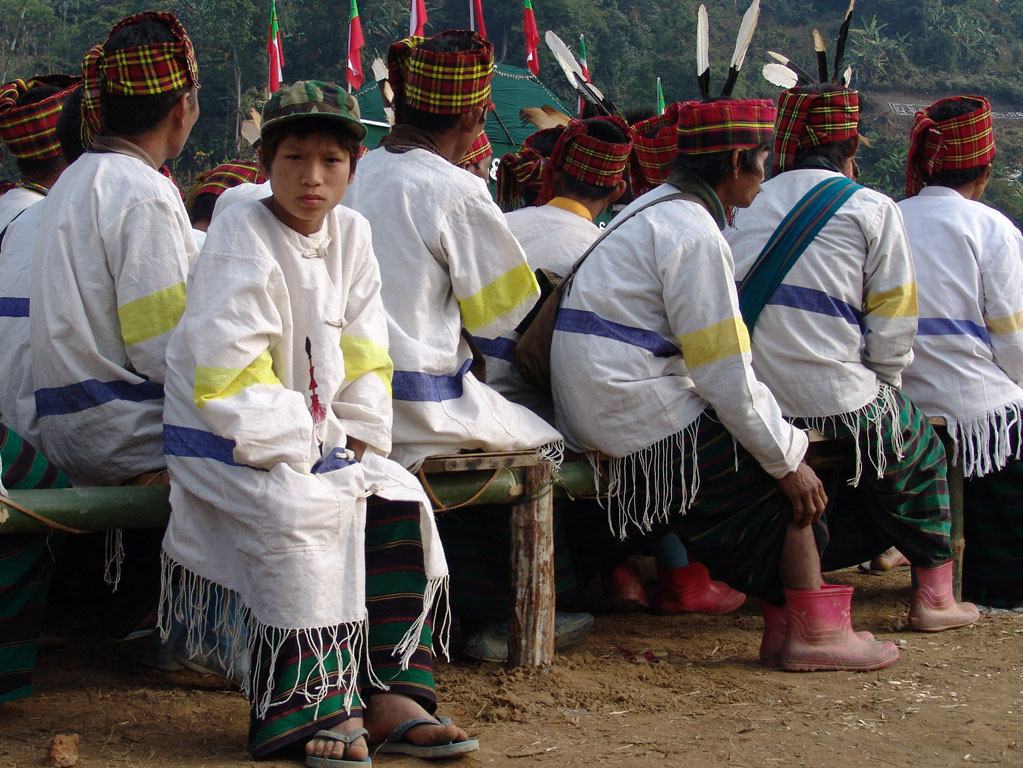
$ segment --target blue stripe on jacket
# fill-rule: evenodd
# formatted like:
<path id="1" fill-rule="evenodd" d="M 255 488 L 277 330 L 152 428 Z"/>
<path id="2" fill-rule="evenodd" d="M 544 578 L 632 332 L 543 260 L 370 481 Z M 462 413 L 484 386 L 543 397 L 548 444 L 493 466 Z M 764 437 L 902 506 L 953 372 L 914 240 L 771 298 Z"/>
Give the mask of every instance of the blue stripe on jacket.
<path id="1" fill-rule="evenodd" d="M 30 300 L 27 298 L 9 297 L 0 297 L 0 317 L 29 317 L 29 310 Z"/>
<path id="2" fill-rule="evenodd" d="M 990 336 L 986 328 L 970 321 L 948 318 L 925 318 L 921 317 L 918 321 L 917 335 L 965 335 L 972 336 L 990 344 Z"/>
<path id="3" fill-rule="evenodd" d="M 466 361 L 455 376 L 434 375 L 422 372 L 395 370 L 392 381 L 393 400 L 415 402 L 439 402 L 458 399 L 463 395 L 463 379 L 472 364 L 471 359 Z"/>
<path id="4" fill-rule="evenodd" d="M 212 459 L 233 466 L 242 466 L 233 460 L 234 441 L 214 434 L 208 431 L 169 424 L 163 424 L 163 451 L 165 455 L 179 457 Z"/>
<path id="5" fill-rule="evenodd" d="M 657 357 L 670 357 L 682 354 L 677 346 L 661 337 L 658 333 L 650 330 L 632 327 L 607 320 L 590 311 L 561 308 L 558 313 L 555 329 L 564 332 L 598 336 L 621 342 L 644 349 Z"/>
<path id="6" fill-rule="evenodd" d="M 146 381 L 135 384 L 121 380 L 103 382 L 93 379 L 66 386 L 36 390 L 34 394 L 38 416 L 43 417 L 76 413 L 117 400 L 136 402 L 161 399 L 165 396 L 162 384 Z"/>
<path id="7" fill-rule="evenodd" d="M 766 304 L 784 306 L 843 319 L 849 324 L 863 327 L 861 310 L 848 303 L 833 297 L 823 291 L 810 288 L 782 284 L 776 290 Z"/>
<path id="8" fill-rule="evenodd" d="M 492 339 L 474 336 L 473 339 L 479 349 L 485 356 L 510 362 L 514 362 L 514 350 L 516 345 L 516 341 L 503 337 Z"/>

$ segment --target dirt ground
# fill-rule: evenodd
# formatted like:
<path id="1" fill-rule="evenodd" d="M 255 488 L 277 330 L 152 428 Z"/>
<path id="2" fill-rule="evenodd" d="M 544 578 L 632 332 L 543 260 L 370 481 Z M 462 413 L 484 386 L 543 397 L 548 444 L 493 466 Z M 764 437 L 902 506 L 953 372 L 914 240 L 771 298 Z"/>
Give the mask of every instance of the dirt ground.
<path id="1" fill-rule="evenodd" d="M 910 600 L 909 574 L 866 576 L 847 569 L 829 576 L 831 581 L 855 586 L 854 626 L 898 642 L 902 656 L 894 666 L 880 672 L 795 674 L 763 669 L 756 662 L 761 623 L 754 600 L 728 617 L 599 614 L 594 629 L 580 645 L 560 654 L 553 668 L 533 671 L 462 660 L 439 664 L 437 677 L 442 709 L 481 741 L 481 750 L 459 766 L 703 766 L 940 766 L 976 763 L 1023 766 L 1023 614 L 985 615 L 974 627 L 933 635 L 900 631 Z M 34 698 L 0 705 L 0 766 L 39 766 L 54 733 L 80 733 L 80 767 L 295 766 L 298 760 L 253 763 L 246 753 L 247 705 L 242 697 L 212 678 L 188 673 L 161 674 L 139 666 L 140 645 L 112 644 L 86 634 L 65 649 L 40 656 Z M 376 763 L 399 768 L 423 764 L 415 759 L 381 756 Z M 593 610 L 601 610 L 599 594 L 591 593 Z"/>

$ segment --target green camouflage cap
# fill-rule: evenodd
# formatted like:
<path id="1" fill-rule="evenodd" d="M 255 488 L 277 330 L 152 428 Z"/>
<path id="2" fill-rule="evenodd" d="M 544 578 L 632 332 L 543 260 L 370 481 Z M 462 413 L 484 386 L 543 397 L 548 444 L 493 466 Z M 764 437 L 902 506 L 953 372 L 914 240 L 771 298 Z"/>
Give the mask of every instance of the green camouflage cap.
<path id="1" fill-rule="evenodd" d="M 367 130 L 360 120 L 360 112 L 358 104 L 354 97 L 333 83 L 311 80 L 306 80 L 282 87 L 273 93 L 262 109 L 261 136 L 265 136 L 268 129 L 286 121 L 315 116 L 320 116 L 344 122 L 355 137 L 360 141 L 366 136 Z"/>

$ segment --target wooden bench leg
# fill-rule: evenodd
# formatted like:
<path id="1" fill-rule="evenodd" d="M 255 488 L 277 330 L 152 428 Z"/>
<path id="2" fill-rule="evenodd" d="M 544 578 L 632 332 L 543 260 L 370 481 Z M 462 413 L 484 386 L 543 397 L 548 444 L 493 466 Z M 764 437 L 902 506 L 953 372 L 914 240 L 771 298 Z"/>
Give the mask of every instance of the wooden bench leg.
<path id="1" fill-rule="evenodd" d="M 511 507 L 511 562 L 513 597 L 514 601 L 510 618 L 509 637 L 509 663 L 514 666 L 538 666 L 552 664 L 554 655 L 555 589 L 553 547 L 553 506 L 552 465 L 550 461 L 540 461 L 535 466 L 524 467 L 524 486 L 523 501 Z"/>
<path id="2" fill-rule="evenodd" d="M 963 568 L 963 553 L 965 548 L 964 525 L 963 519 L 964 511 L 964 477 L 962 465 L 949 463 L 947 476 L 949 489 L 951 521 L 950 538 L 953 561 L 953 585 L 955 601 L 960 601 L 962 596 Z"/>

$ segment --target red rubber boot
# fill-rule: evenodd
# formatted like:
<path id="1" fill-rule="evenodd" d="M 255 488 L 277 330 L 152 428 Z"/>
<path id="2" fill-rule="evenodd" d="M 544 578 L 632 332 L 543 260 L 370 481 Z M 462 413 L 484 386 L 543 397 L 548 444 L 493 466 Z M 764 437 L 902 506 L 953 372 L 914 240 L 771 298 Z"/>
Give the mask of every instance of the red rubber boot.
<path id="1" fill-rule="evenodd" d="M 912 597 L 908 625 L 911 630 L 923 632 L 936 632 L 964 626 L 974 623 L 979 617 L 979 611 L 973 603 L 955 601 L 953 590 L 953 564 L 951 560 L 936 568 L 912 567 L 914 580 L 917 585 Z"/>
<path id="2" fill-rule="evenodd" d="M 614 611 L 623 613 L 632 612 L 644 612 L 650 610 L 650 602 L 640 574 L 634 560 L 630 558 L 616 568 L 604 578 L 604 586 L 605 594 Z"/>
<path id="3" fill-rule="evenodd" d="M 697 613 L 716 614 L 727 614 L 737 609 L 745 602 L 746 596 L 721 582 L 712 580 L 706 567 L 699 562 L 692 562 L 682 568 L 658 568 L 658 590 L 653 603 L 654 611 L 659 614 Z"/>
<path id="4" fill-rule="evenodd" d="M 788 629 L 781 655 L 781 668 L 790 671 L 866 671 L 879 669 L 889 666 L 899 658 L 899 651 L 893 643 L 875 640 L 865 640 L 857 636 L 850 625 L 850 605 L 853 588 L 830 584 L 828 588 L 815 590 L 785 590 Z"/>
<path id="5" fill-rule="evenodd" d="M 781 655 L 787 633 L 787 616 L 785 606 L 775 606 L 761 599 L 760 604 L 762 615 L 764 619 L 764 628 L 759 653 L 761 665 L 773 668 L 779 667 L 781 663 Z M 865 641 L 872 641 L 876 639 L 870 631 L 860 631 L 855 633 L 858 638 Z M 832 589 L 841 588 L 841 585 L 822 584 L 821 589 Z"/>

